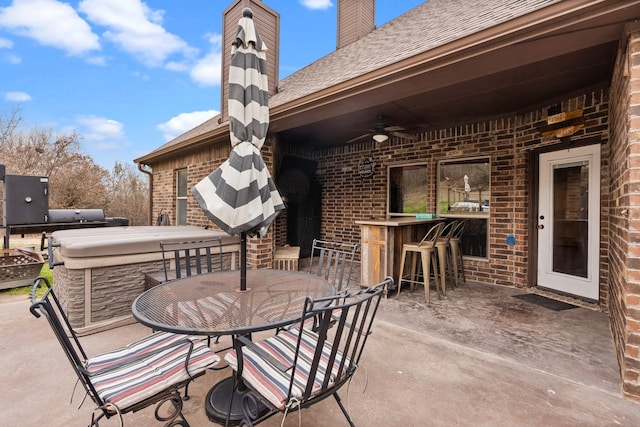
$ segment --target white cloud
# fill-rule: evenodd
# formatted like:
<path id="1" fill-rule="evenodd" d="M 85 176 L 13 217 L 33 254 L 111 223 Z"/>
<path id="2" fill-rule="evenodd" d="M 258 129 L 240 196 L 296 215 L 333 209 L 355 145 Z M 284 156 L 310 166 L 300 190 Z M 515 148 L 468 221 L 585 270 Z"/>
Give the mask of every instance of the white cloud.
<path id="1" fill-rule="evenodd" d="M 88 58 L 87 57 L 87 62 L 94 65 L 102 66 L 106 65 L 106 61 L 105 57 L 101 56 L 92 56 Z"/>
<path id="2" fill-rule="evenodd" d="M 12 49 L 13 47 L 13 43 L 11 40 L 3 38 L 0 38 L 0 49 Z"/>
<path id="3" fill-rule="evenodd" d="M 9 63 L 12 64 L 19 64 L 22 62 L 22 58 L 12 53 L 6 53 L 1 56 L 1 57 L 4 61 Z"/>
<path id="4" fill-rule="evenodd" d="M 219 34 L 207 34 L 208 41 L 211 47 L 208 53 L 202 58 L 195 63 L 190 72 L 191 79 L 197 83 L 206 86 L 219 86 L 221 82 L 221 78 L 222 56 L 221 52 L 222 46 L 222 36 Z"/>
<path id="5" fill-rule="evenodd" d="M 89 21 L 107 28 L 103 36 L 137 58 L 148 66 L 153 67 L 161 66 L 171 55 L 178 54 L 188 57 L 195 55 L 197 50 L 191 47 L 179 37 L 166 31 L 161 25 L 164 11 L 160 10 L 152 10 L 144 3 L 139 0 L 84 0 L 79 3 L 79 10 L 86 15 Z"/>
<path id="6" fill-rule="evenodd" d="M 305 7 L 310 8 L 308 9 L 321 10 L 319 9 L 325 10 L 333 6 L 333 4 L 331 0 L 300 0 L 300 3 Z"/>
<path id="7" fill-rule="evenodd" d="M 164 123 L 158 125 L 157 128 L 163 132 L 163 136 L 166 142 L 192 129 L 220 113 L 214 110 L 209 110 L 207 111 L 198 111 L 187 113 L 181 113 Z"/>
<path id="8" fill-rule="evenodd" d="M 33 98 L 27 93 L 18 91 L 13 91 L 11 92 L 7 92 L 5 95 L 5 99 L 6 101 L 15 102 L 24 102 L 29 101 Z"/>
<path id="9" fill-rule="evenodd" d="M 92 148 L 102 149 L 103 150 L 116 148 L 117 142 L 124 139 L 124 126 L 121 122 L 103 117 L 91 116 L 81 116 L 76 119 L 79 133 L 83 136 L 86 141 L 92 143 Z"/>
<path id="10" fill-rule="evenodd" d="M 91 51 L 100 49 L 98 38 L 91 30 L 90 26 L 83 20 L 69 4 L 54 0 L 14 0 L 11 6 L 0 8 L 0 27 L 19 35 L 33 39 L 44 45 L 61 49 L 71 55 L 81 55 Z"/>

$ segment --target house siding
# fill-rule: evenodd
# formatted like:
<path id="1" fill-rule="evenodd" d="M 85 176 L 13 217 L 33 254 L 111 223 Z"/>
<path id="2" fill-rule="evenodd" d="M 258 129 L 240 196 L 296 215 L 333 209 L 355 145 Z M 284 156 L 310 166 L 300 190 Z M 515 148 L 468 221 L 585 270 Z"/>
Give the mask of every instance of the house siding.
<path id="1" fill-rule="evenodd" d="M 153 197 L 153 218 L 158 217 L 162 213 L 168 213 L 171 219 L 171 225 L 175 225 L 176 190 L 175 179 L 176 170 L 187 168 L 187 186 L 189 190 L 223 163 L 229 156 L 231 148 L 229 143 L 221 144 L 211 145 L 204 149 L 192 152 L 182 157 L 160 162 L 154 164 L 153 171 L 154 192 Z M 274 226 L 272 226 L 267 235 L 263 239 L 247 238 L 247 264 L 249 268 L 272 268 L 272 262 L 271 252 L 274 246 Z M 207 217 L 193 196 L 189 192 L 187 200 L 187 225 L 219 230 L 217 226 Z M 273 175 L 273 161 L 272 140 L 267 138 L 261 152 L 267 167 Z"/>
<path id="2" fill-rule="evenodd" d="M 360 229 L 354 221 L 386 217 L 387 166 L 405 163 L 427 162 L 429 175 L 428 210 L 435 211 L 438 160 L 488 156 L 491 164 L 491 189 L 488 256 L 486 260 L 465 259 L 467 281 L 521 287 L 533 286 L 529 245 L 535 244 L 532 232 L 536 214 L 529 193 L 533 187 L 532 160 L 539 151 L 567 147 L 566 141 L 541 136 L 541 129 L 546 123 L 548 105 L 541 105 L 523 113 L 481 122 L 423 132 L 416 141 L 394 138 L 384 143 L 364 142 L 321 150 L 305 150 L 294 145 L 274 144 L 274 137 L 268 138 L 262 152 L 266 163 L 273 173 L 274 159 L 287 154 L 318 161 L 316 176 L 322 186 L 321 235 L 323 239 L 355 243 L 360 242 Z M 583 110 L 585 126 L 570 138 L 570 144 L 599 143 L 601 151 L 600 292 L 598 303 L 601 310 L 609 313 L 613 338 L 619 362 L 623 392 L 628 398 L 640 400 L 640 249 L 637 232 L 640 228 L 640 59 L 640 32 L 630 34 L 625 49 L 621 49 L 610 87 L 592 90 L 558 101 L 562 111 Z M 189 189 L 228 158 L 230 147 L 226 143 L 191 152 L 173 160 L 153 163 L 154 215 L 165 212 L 175 221 L 175 170 L 187 167 Z M 250 268 L 267 268 L 272 266 L 273 247 L 287 244 L 287 214 L 285 210 L 275 221 L 265 239 L 248 239 L 248 261 Z M 188 224 L 215 228 L 192 198 L 188 197 Z M 365 157 L 370 157 L 376 164 L 374 176 L 363 178 L 358 174 L 358 163 Z M 505 240 L 510 233 L 516 237 L 516 244 L 510 247 Z"/>
<path id="3" fill-rule="evenodd" d="M 621 372 L 623 394 L 640 401 L 640 264 L 639 260 L 640 252 L 638 229 L 640 231 L 640 31 L 630 35 L 619 51 L 610 91 L 612 101 L 610 130 L 611 136 L 610 219 L 610 230 L 611 243 L 608 255 L 610 270 L 610 290 L 609 307 L 612 333 L 614 338 Z"/>
<path id="4" fill-rule="evenodd" d="M 428 166 L 429 191 L 427 195 L 428 211 L 435 211 L 438 160 L 477 157 L 489 157 L 491 165 L 491 191 L 489 229 L 489 254 L 487 260 L 465 259 L 466 279 L 475 282 L 523 287 L 532 286 L 528 283 L 529 229 L 529 152 L 562 143 L 554 138 L 542 138 L 540 128 L 546 124 L 547 105 L 524 114 L 423 133 L 417 142 L 393 138 L 384 143 L 364 142 L 306 154 L 318 162 L 317 176 L 322 186 L 322 209 L 321 234 L 324 239 L 358 243 L 360 239 L 360 228 L 354 221 L 385 218 L 386 212 L 387 167 L 391 165 L 426 162 Z M 602 158 L 602 205 L 600 289 L 600 306 L 606 312 L 608 272 L 607 254 L 608 250 L 608 222 L 607 218 L 609 169 L 608 164 L 608 90 L 602 89 L 562 101 L 562 111 L 584 109 L 585 125 L 571 140 L 587 140 L 601 144 Z M 358 163 L 362 157 L 370 157 L 377 163 L 374 177 L 362 178 L 358 173 Z M 515 234 L 517 244 L 513 246 L 507 245 L 506 241 L 509 234 Z M 292 148 L 288 154 L 302 156 L 306 155 Z M 282 236 L 278 236 L 277 241 L 284 241 Z"/>

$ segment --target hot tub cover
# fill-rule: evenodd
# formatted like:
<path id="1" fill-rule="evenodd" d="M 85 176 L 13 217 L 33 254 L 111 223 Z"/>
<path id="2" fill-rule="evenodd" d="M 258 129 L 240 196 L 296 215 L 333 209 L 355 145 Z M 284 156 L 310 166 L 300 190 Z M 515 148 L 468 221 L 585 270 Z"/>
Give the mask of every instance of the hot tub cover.
<path id="1" fill-rule="evenodd" d="M 104 227 L 64 230 L 55 231 L 52 235 L 52 242 L 55 246 L 60 255 L 66 258 L 83 258 L 160 252 L 160 242 L 171 241 L 175 242 L 208 239 L 221 237 L 223 245 L 239 244 L 239 237 L 230 235 L 224 232 L 208 230 L 193 226 L 133 226 L 129 227 Z"/>

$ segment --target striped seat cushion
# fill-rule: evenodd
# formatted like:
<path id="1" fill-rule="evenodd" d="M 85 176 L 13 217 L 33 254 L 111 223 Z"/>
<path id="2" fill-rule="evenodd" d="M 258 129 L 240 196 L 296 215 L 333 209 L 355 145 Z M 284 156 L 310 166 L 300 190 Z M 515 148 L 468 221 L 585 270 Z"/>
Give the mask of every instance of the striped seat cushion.
<path id="1" fill-rule="evenodd" d="M 126 346 L 116 350 L 100 354 L 90 358 L 85 364 L 85 368 L 92 373 L 109 368 L 114 365 L 126 363 L 127 361 L 136 359 L 150 352 L 152 352 L 164 347 L 173 345 L 187 338 L 196 339 L 198 338 L 165 332 L 157 332 L 133 342 Z"/>
<path id="2" fill-rule="evenodd" d="M 221 359 L 202 340 L 187 336 L 157 332 L 124 348 L 89 359 L 86 366 L 91 373 L 91 380 L 99 396 L 106 404 L 106 410 L 115 412 L 117 407 L 120 411 L 126 411 L 129 407 L 155 395 L 172 386 L 187 380 L 192 377 L 217 364 Z M 189 356 L 190 342 L 193 342 L 193 349 Z M 188 356 L 188 372 L 184 367 Z"/>
<path id="3" fill-rule="evenodd" d="M 301 399 L 308 380 L 311 365 L 318 341 L 318 334 L 308 329 L 304 328 L 291 396 L 287 396 L 293 368 L 283 372 L 271 361 L 262 357 L 249 347 L 243 347 L 242 351 L 243 363 L 242 377 L 244 381 L 265 398 L 276 408 L 283 410 L 289 401 Z M 261 349 L 287 367 L 293 366 L 297 341 L 299 333 L 299 327 L 286 330 L 282 330 L 279 334 L 256 343 Z M 329 386 L 333 385 L 337 378 L 342 355 L 339 351 L 331 370 L 327 367 L 331 350 L 330 342 L 325 342 L 323 346 L 322 355 L 312 390 L 311 397 L 320 392 L 326 373 L 330 371 Z M 225 355 L 225 359 L 232 369 L 237 370 L 237 358 L 236 351 L 232 350 Z"/>
<path id="4" fill-rule="evenodd" d="M 222 292 L 215 295 L 195 300 L 179 302 L 168 306 L 165 313 L 168 318 L 173 319 L 178 324 L 185 326 L 196 328 L 202 325 L 214 325 L 218 323 L 223 319 L 227 318 L 240 310 L 240 306 L 237 300 L 239 295 L 229 292 Z"/>

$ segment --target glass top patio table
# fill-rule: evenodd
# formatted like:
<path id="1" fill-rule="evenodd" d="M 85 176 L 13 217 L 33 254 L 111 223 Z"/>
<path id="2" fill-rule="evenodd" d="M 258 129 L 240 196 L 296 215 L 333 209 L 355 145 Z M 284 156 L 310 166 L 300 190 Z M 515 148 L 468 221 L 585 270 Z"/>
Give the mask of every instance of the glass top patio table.
<path id="1" fill-rule="evenodd" d="M 303 272 L 263 269 L 247 271 L 247 291 L 240 291 L 240 270 L 225 271 L 187 277 L 167 282 L 147 290 L 135 299 L 132 305 L 133 316 L 141 323 L 156 330 L 185 334 L 214 336 L 248 334 L 259 331 L 273 329 L 290 324 L 300 319 L 305 299 L 310 297 L 315 299 L 333 295 L 334 287 L 320 277 Z"/>

